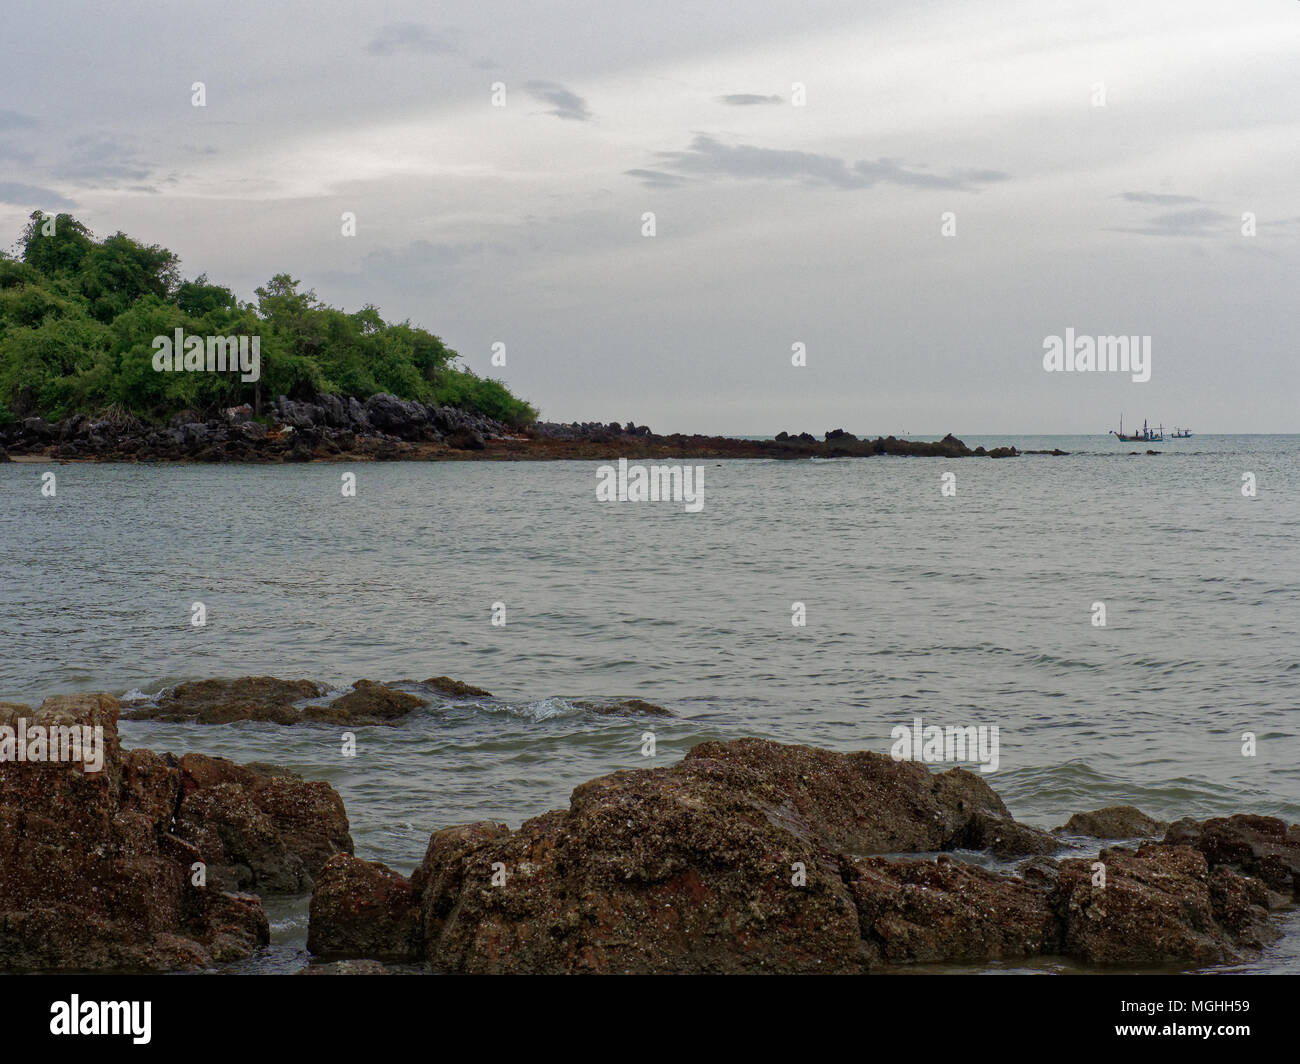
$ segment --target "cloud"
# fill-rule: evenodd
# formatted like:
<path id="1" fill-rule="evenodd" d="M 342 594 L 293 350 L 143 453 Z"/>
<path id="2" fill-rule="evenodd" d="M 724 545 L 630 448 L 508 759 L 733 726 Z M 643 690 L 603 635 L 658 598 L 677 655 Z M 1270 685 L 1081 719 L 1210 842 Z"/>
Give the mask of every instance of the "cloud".
<path id="1" fill-rule="evenodd" d="M 1171 205 L 1202 202 L 1196 197 L 1179 195 L 1144 192 L 1125 192 L 1121 194 L 1122 198 L 1131 202 L 1149 204 Z"/>
<path id="2" fill-rule="evenodd" d="M 537 99 L 553 106 L 547 113 L 563 119 L 583 121 L 589 120 L 592 116 L 585 100 L 560 84 L 546 81 L 529 81 L 524 87 Z"/>
<path id="3" fill-rule="evenodd" d="M 56 176 L 70 180 L 93 182 L 139 182 L 150 176 L 150 167 L 137 158 L 134 149 L 119 141 L 105 136 L 84 135 L 70 142 L 71 153 L 54 170 Z"/>
<path id="4" fill-rule="evenodd" d="M 37 125 L 37 121 L 30 117 L 9 109 L 0 109 L 0 129 L 30 128 Z"/>
<path id="5" fill-rule="evenodd" d="M 697 134 L 687 150 L 657 153 L 668 169 L 693 174 L 722 176 L 738 179 L 792 180 L 815 185 L 826 185 L 843 189 L 864 189 L 880 184 L 951 190 L 976 191 L 978 186 L 1010 179 L 1008 174 L 993 170 L 952 170 L 945 174 L 935 174 L 907 168 L 890 159 L 882 158 L 851 163 L 839 157 L 792 150 L 762 148 L 750 145 L 727 145 L 712 136 Z"/>
<path id="6" fill-rule="evenodd" d="M 718 102 L 733 106 L 746 106 L 780 104 L 784 101 L 780 95 L 736 94 L 729 94 L 717 98 Z"/>
<path id="7" fill-rule="evenodd" d="M 1117 231 L 1141 235 L 1182 237 L 1193 236 L 1224 236 L 1226 224 L 1236 224 L 1236 219 L 1231 216 L 1210 208 L 1197 208 L 1160 215 L 1150 219 L 1145 228 L 1124 228 Z"/>
<path id="8" fill-rule="evenodd" d="M 43 208 L 68 208 L 76 206 L 74 202 L 49 189 L 18 183 L 0 182 L 0 202 L 6 203 L 22 207 Z"/>
<path id="9" fill-rule="evenodd" d="M 6 142 L 0 142 L 0 161 L 6 161 L 22 163 L 30 163 L 34 157 L 33 153 Z"/>
<path id="10" fill-rule="evenodd" d="M 411 22 L 399 22 L 383 25 L 377 34 L 366 46 L 366 51 L 371 55 L 384 56 L 402 52 L 409 52 L 425 54 L 447 54 L 455 51 L 455 47 L 443 36 L 430 30 L 427 25 Z"/>
<path id="11" fill-rule="evenodd" d="M 666 188 L 672 188 L 688 182 L 686 178 L 661 171 L 646 169 L 633 169 L 623 172 L 628 176 L 638 178 L 645 185 L 649 187 Z"/>

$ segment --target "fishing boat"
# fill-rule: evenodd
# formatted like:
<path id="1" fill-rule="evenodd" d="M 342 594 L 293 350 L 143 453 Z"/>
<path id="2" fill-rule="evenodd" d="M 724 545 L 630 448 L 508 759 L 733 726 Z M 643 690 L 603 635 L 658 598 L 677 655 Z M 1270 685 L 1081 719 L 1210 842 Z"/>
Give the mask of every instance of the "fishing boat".
<path id="1" fill-rule="evenodd" d="M 1141 434 L 1125 435 L 1123 431 L 1122 414 L 1120 420 L 1120 427 L 1118 431 L 1110 430 L 1110 434 L 1115 435 L 1118 440 L 1129 442 L 1159 442 L 1164 440 L 1163 425 L 1156 428 L 1149 428 L 1145 419 Z"/>
<path id="2" fill-rule="evenodd" d="M 1189 438 L 1193 435 L 1190 429 L 1176 427 L 1171 437 L 1177 439 Z"/>

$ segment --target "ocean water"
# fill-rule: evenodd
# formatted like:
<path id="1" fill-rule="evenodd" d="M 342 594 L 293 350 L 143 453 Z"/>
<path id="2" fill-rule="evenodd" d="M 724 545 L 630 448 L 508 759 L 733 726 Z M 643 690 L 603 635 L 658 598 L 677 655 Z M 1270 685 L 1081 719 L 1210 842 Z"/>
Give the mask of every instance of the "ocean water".
<path id="1" fill-rule="evenodd" d="M 704 467 L 704 506 L 597 502 L 595 462 L 330 464 L 271 466 L 0 464 L 0 699 L 32 703 L 64 691 L 154 692 L 180 680 L 255 674 L 312 678 L 342 689 L 359 677 L 390 682 L 447 674 L 493 691 L 495 699 L 435 703 L 398 727 L 358 729 L 358 756 L 343 758 L 337 728 L 125 723 L 125 745 L 277 762 L 334 784 L 346 802 L 358 854 L 410 873 L 435 828 L 472 819 L 519 822 L 565 803 L 575 784 L 618 769 L 670 765 L 701 740 L 756 735 L 838 749 L 888 751 L 896 724 L 997 725 L 1000 767 L 987 777 L 1019 820 L 1051 829 L 1076 811 L 1124 802 L 1166 819 L 1250 811 L 1300 821 L 1300 436 L 1201 436 L 1147 446 L 1100 437 L 1003 437 L 966 438 L 967 443 L 1074 452 L 1003 460 L 886 458 L 802 462 L 689 460 Z M 305 899 L 273 899 L 274 947 L 245 970 L 292 970 L 304 963 Z M 598 717 L 573 707 L 575 698 L 636 696 L 671 708 L 674 720 Z M 1300 919 L 1285 913 L 1290 936 L 1245 971 L 1300 971 Z M 357 473 L 357 497 L 341 496 L 341 472 Z M 57 496 L 41 496 L 41 473 L 56 473 Z M 207 627 L 190 626 L 192 603 L 206 605 Z M 657 756 L 641 756 L 644 731 L 656 732 Z M 806 626 L 791 625 L 793 603 L 805 604 Z M 940 493 L 946 472 L 955 473 L 956 495 Z M 1256 756 L 1242 756 L 1245 732 L 1255 735 Z M 1106 626 L 1093 625 L 1094 603 L 1105 603 Z M 505 626 L 491 624 L 495 603 L 505 604 Z M 1256 495 L 1242 495 L 1245 473 L 1255 475 Z"/>

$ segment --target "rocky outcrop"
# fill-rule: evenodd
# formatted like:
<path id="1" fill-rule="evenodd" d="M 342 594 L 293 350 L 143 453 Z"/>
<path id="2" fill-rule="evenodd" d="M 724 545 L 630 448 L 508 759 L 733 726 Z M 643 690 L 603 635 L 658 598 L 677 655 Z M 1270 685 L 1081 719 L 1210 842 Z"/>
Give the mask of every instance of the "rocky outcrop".
<path id="1" fill-rule="evenodd" d="M 394 725 L 425 702 L 420 698 L 383 684 L 364 679 L 356 682 L 350 691 L 325 704 L 295 705 L 306 700 L 318 698 L 326 693 L 326 687 L 308 680 L 288 681 L 270 677 L 245 677 L 231 680 L 218 679 L 183 683 L 166 691 L 154 702 L 144 701 L 129 708 L 123 716 L 133 720 L 157 720 L 217 724 L 251 720 L 287 725 L 311 723 L 345 726 Z"/>
<path id="2" fill-rule="evenodd" d="M 1130 805 L 1106 807 L 1095 811 L 1073 814 L 1064 826 L 1053 829 L 1056 834 L 1102 839 L 1158 838 L 1167 826 Z"/>
<path id="3" fill-rule="evenodd" d="M 508 435 L 508 427 L 490 418 L 453 407 L 434 406 L 379 393 L 362 402 L 349 396 L 319 395 L 303 401 L 280 396 L 257 420 L 248 406 L 215 411 L 208 418 L 194 410 L 180 411 L 166 425 L 145 425 L 132 416 L 92 419 L 81 413 L 53 426 L 39 418 L 29 418 L 0 427 L 0 445 L 21 454 L 39 453 L 62 459 L 241 461 L 299 461 L 349 454 L 362 459 L 391 457 L 417 443 L 483 449 L 486 441 Z"/>
<path id="4" fill-rule="evenodd" d="M 202 967 L 247 956 L 269 940 L 269 924 L 257 898 L 193 885 L 193 868 L 204 856 L 196 846 L 171 831 L 171 802 L 179 787 L 179 771 L 164 759 L 146 751 L 122 752 L 117 737 L 118 706 L 107 694 L 48 698 L 36 711 L 10 705 L 0 715 L 0 724 L 16 728 L 20 716 L 28 727 L 60 725 L 103 729 L 103 763 L 100 771 L 86 771 L 85 763 L 0 761 L 0 970 L 160 970 Z"/>
<path id="5" fill-rule="evenodd" d="M 352 847 L 341 801 L 329 785 L 192 754 L 179 759 L 145 750 L 122 750 L 118 735 L 118 702 L 106 694 L 54 696 L 35 710 L 12 704 L 0 705 L 0 727 L 32 734 L 32 728 L 100 728 L 102 761 L 15 761 L 11 750 L 0 755 L 0 970 L 171 970 L 201 968 L 247 957 L 269 941 L 269 923 L 258 897 L 243 890 L 301 892 L 311 888 L 312 877 L 335 851 Z M 0 731 L 0 753 L 11 733 Z"/>
<path id="6" fill-rule="evenodd" d="M 384 867 L 338 857 L 323 870 L 312 911 L 310 942 L 334 955 L 430 962 L 436 970 L 458 972 L 863 972 L 903 963 L 969 963 L 1061 953 L 1092 964 L 1129 966 L 1200 965 L 1249 955 L 1277 935 L 1268 913 L 1280 900 L 1264 881 L 1216 864 L 1190 845 L 1149 844 L 1138 850 L 1106 849 L 1096 861 L 1047 857 L 1060 844 L 1051 834 L 1017 823 L 981 777 L 958 768 L 941 773 L 874 753 L 845 754 L 748 739 L 700 744 L 672 768 L 617 772 L 575 788 L 568 807 L 527 821 L 517 830 L 486 821 L 435 831 L 423 861 L 408 880 Z M 953 858 L 899 858 L 898 853 L 969 849 L 1034 855 L 1012 875 Z M 1241 865 L 1272 859 L 1280 844 L 1272 828 L 1247 824 L 1256 835 L 1225 850 Z M 1197 842 L 1223 837 L 1218 827 L 1195 834 Z"/>
<path id="7" fill-rule="evenodd" d="M 0 451 L 66 460 L 252 462 L 358 461 L 468 459 L 636 459 L 865 457 L 881 455 L 952 458 L 1017 456 L 1015 447 L 971 449 L 951 434 L 935 442 L 892 437 L 860 438 L 839 428 L 819 439 L 809 433 L 781 433 L 772 441 L 691 434 L 655 435 L 649 428 L 629 423 L 535 423 L 521 430 L 457 408 L 433 406 L 380 393 L 362 402 L 354 397 L 321 394 L 304 400 L 281 397 L 256 415 L 245 406 L 213 411 L 211 417 L 190 409 L 179 413 L 164 425 L 145 425 L 132 417 L 90 419 L 80 413 L 54 426 L 34 417 L 0 426 Z"/>

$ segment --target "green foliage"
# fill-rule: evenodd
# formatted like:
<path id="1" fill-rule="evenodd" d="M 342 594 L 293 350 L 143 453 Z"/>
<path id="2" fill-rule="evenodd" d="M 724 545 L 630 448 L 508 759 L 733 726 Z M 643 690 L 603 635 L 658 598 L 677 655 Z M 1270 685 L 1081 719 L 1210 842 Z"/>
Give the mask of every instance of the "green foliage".
<path id="1" fill-rule="evenodd" d="M 438 337 L 408 322 L 387 323 L 373 304 L 351 314 L 325 304 L 288 274 L 278 274 L 256 291 L 257 303 L 241 303 L 231 290 L 209 281 L 206 274 L 182 281 L 177 257 L 164 247 L 142 244 L 119 232 L 101 241 L 69 214 L 50 216 L 35 212 L 20 239 L 21 258 L 0 257 L 0 421 L 36 415 L 56 420 L 77 412 L 98 413 L 110 408 L 125 416 L 160 421 L 185 408 L 206 412 L 248 401 L 258 408 L 279 394 L 301 399 L 317 393 L 335 393 L 363 399 L 379 392 L 472 410 L 519 427 L 536 419 L 537 411 L 496 380 L 481 378 L 457 364 L 457 356 Z M 261 380 L 243 383 L 235 373 L 158 372 L 153 366 L 155 337 L 173 337 L 177 328 L 187 336 L 259 336 Z"/>

